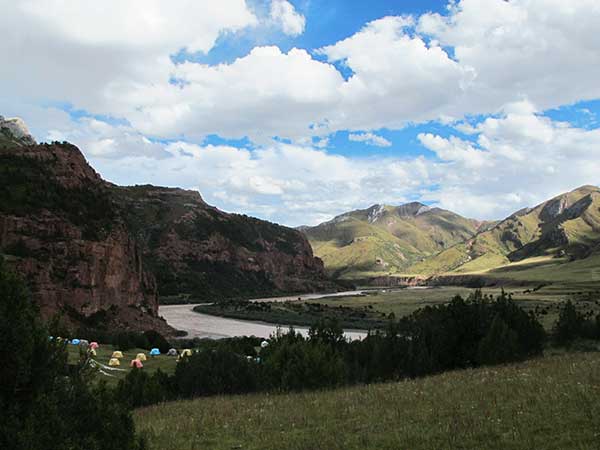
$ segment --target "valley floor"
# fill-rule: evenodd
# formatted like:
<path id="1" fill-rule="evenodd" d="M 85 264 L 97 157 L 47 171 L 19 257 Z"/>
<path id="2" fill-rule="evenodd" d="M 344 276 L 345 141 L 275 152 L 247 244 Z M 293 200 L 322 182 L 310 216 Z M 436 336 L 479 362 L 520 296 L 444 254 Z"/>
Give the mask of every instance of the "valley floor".
<path id="1" fill-rule="evenodd" d="M 600 353 L 571 353 L 551 356 L 513 365 L 457 371 L 416 380 L 354 387 L 329 391 L 279 395 L 258 394 L 243 396 L 225 396 L 169 403 L 138 410 L 135 414 L 136 429 L 147 438 L 151 448 L 165 450 L 204 449 L 280 449 L 284 450 L 423 449 L 600 449 Z"/>
<path id="2" fill-rule="evenodd" d="M 246 334 L 253 334 L 267 337 L 273 330 L 275 325 L 309 326 L 321 317 L 335 318 L 344 328 L 369 330 L 384 327 L 391 312 L 397 318 L 408 315 L 420 308 L 448 303 L 456 295 L 466 297 L 476 289 L 457 286 L 435 286 L 437 287 L 393 289 L 386 288 L 365 290 L 362 295 L 345 295 L 328 296 L 283 302 L 276 299 L 270 302 L 263 298 L 259 307 L 251 302 L 233 302 L 225 304 L 203 305 L 196 309 L 196 314 L 191 313 L 192 305 L 162 306 L 161 313 L 173 327 L 188 331 L 190 336 L 204 336 L 211 327 L 220 327 L 219 317 L 238 319 L 240 324 L 247 324 Z M 568 299 L 573 300 L 578 310 L 584 314 L 600 315 L 600 284 L 591 282 L 585 289 L 572 284 L 555 283 L 546 285 L 540 284 L 533 288 L 507 286 L 505 290 L 512 295 L 518 305 L 528 311 L 532 311 L 547 330 L 551 330 L 557 319 L 561 303 Z M 230 326 L 229 320 L 218 332 L 236 336 L 238 327 Z M 489 295 L 499 295 L 502 288 L 498 287 L 482 289 L 483 293 Z M 274 326 L 266 327 L 249 321 L 269 322 Z M 178 311 L 186 311 L 186 316 L 174 314 Z"/>

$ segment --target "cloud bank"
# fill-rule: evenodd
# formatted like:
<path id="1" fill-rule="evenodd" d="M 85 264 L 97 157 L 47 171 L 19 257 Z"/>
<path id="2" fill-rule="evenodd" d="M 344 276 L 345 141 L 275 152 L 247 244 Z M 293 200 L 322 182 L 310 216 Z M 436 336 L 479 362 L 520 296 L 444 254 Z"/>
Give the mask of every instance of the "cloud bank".
<path id="1" fill-rule="evenodd" d="M 1 0 L 0 28 L 4 31 L 0 46 L 4 63 L 0 78 L 3 89 L 0 106 L 5 115 L 23 115 L 39 139 L 66 138 L 78 143 L 106 177 L 123 183 L 148 182 L 199 188 L 208 200 L 227 209 L 248 212 L 293 225 L 313 223 L 348 209 L 378 202 L 398 203 L 418 197 L 473 217 L 496 218 L 579 184 L 598 183 L 598 131 L 551 120 L 542 111 L 600 97 L 600 40 L 597 36 L 600 6 L 596 0 L 561 1 L 557 0 L 464 0 L 449 3 L 446 14 L 430 13 L 419 16 L 387 16 L 373 21 L 346 38 L 317 49 L 293 48 L 285 52 L 275 45 L 260 45 L 233 61 L 210 65 L 193 58 L 182 61 L 172 57 L 182 52 L 207 55 L 223 36 L 274 25 L 291 38 L 305 32 L 307 19 L 288 1 L 272 0 L 264 17 L 242 0 L 104 1 L 25 0 L 18 2 Z M 337 131 L 349 131 L 349 140 L 382 147 L 391 145 L 376 130 L 396 130 L 432 121 L 453 126 L 456 131 L 445 137 L 433 130 L 418 134 L 418 143 L 434 157 L 356 158 L 328 153 L 329 139 Z M 207 145 L 203 140 L 211 134 L 226 139 L 249 139 L 249 146 Z M 63 112 L 65 104 L 90 114 L 78 120 Z M 127 170 L 136 163 L 137 173 Z"/>

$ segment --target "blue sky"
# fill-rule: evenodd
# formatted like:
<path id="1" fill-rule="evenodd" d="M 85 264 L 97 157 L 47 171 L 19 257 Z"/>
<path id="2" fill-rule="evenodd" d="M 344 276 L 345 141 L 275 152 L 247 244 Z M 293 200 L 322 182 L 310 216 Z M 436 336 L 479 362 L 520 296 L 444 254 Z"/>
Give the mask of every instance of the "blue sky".
<path id="1" fill-rule="evenodd" d="M 600 6 L 592 0 L 575 0 L 567 4 L 556 0 L 360 1 L 275 0 L 161 1 L 82 0 L 68 7 L 60 0 L 32 0 L 27 3 L 6 4 L 0 25 L 10 38 L 0 42 L 7 70 L 1 72 L 0 114 L 23 117 L 38 140 L 70 140 L 80 147 L 92 165 L 107 179 L 121 184 L 150 183 L 199 190 L 208 202 L 228 211 L 245 213 L 289 225 L 314 224 L 351 209 L 378 204 L 418 200 L 480 219 L 496 219 L 583 184 L 599 184 L 600 167 L 600 41 L 597 36 Z"/>

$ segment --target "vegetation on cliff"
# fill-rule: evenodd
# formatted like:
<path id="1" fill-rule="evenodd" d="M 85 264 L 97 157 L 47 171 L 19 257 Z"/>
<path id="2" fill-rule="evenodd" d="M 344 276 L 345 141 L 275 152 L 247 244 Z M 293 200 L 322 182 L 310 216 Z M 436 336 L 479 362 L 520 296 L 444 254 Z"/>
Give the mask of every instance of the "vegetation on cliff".
<path id="1" fill-rule="evenodd" d="M 240 299 L 290 293 L 335 289 L 335 285 L 326 279 L 321 261 L 313 256 L 312 250 L 305 237 L 296 230 L 243 215 L 225 213 L 205 203 L 197 192 L 149 186 L 112 187 L 130 229 L 143 246 L 145 259 L 157 279 L 159 294 L 164 297 L 183 295 L 191 300 L 211 300 L 227 298 Z"/>

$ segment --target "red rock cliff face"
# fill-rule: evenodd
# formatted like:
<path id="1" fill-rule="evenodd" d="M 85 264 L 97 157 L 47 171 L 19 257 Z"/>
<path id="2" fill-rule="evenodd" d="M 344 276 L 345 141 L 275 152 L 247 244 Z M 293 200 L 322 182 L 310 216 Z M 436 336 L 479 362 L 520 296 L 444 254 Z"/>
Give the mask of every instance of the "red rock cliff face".
<path id="1" fill-rule="evenodd" d="M 149 186 L 138 186 L 126 188 L 115 188 L 117 196 L 127 214 L 131 229 L 136 229 L 138 238 L 143 242 L 145 259 L 152 262 L 161 295 L 187 294 L 197 299 L 208 300 L 275 295 L 281 293 L 304 292 L 335 290 L 336 286 L 326 278 L 322 261 L 314 256 L 310 245 L 304 236 L 296 230 L 246 216 L 225 213 L 205 203 L 197 192 Z"/>
<path id="2" fill-rule="evenodd" d="M 68 321 L 75 325 L 97 319 L 110 326 L 136 330 L 155 329 L 164 332 L 171 331 L 165 322 L 157 317 L 158 303 L 155 279 L 145 268 L 136 242 L 112 205 L 107 185 L 88 164 L 78 149 L 70 145 L 55 144 L 20 147 L 0 148 L 0 188 L 3 200 L 0 206 L 0 248 L 6 259 L 28 282 L 33 295 L 39 304 L 43 315 L 47 318 L 60 311 Z"/>
<path id="3" fill-rule="evenodd" d="M 45 317 L 64 311 L 73 323 L 100 323 L 130 329 L 157 329 L 165 333 L 170 330 L 158 316 L 158 293 L 164 296 L 186 294 L 195 299 L 246 298 L 284 293 L 335 290 L 337 286 L 330 282 L 325 275 L 322 261 L 314 257 L 307 239 L 296 230 L 242 215 L 225 213 L 205 203 L 197 192 L 151 186 L 119 187 L 106 182 L 88 165 L 80 151 L 70 144 L 13 145 L 0 144 L 0 252 L 28 281 Z"/>

